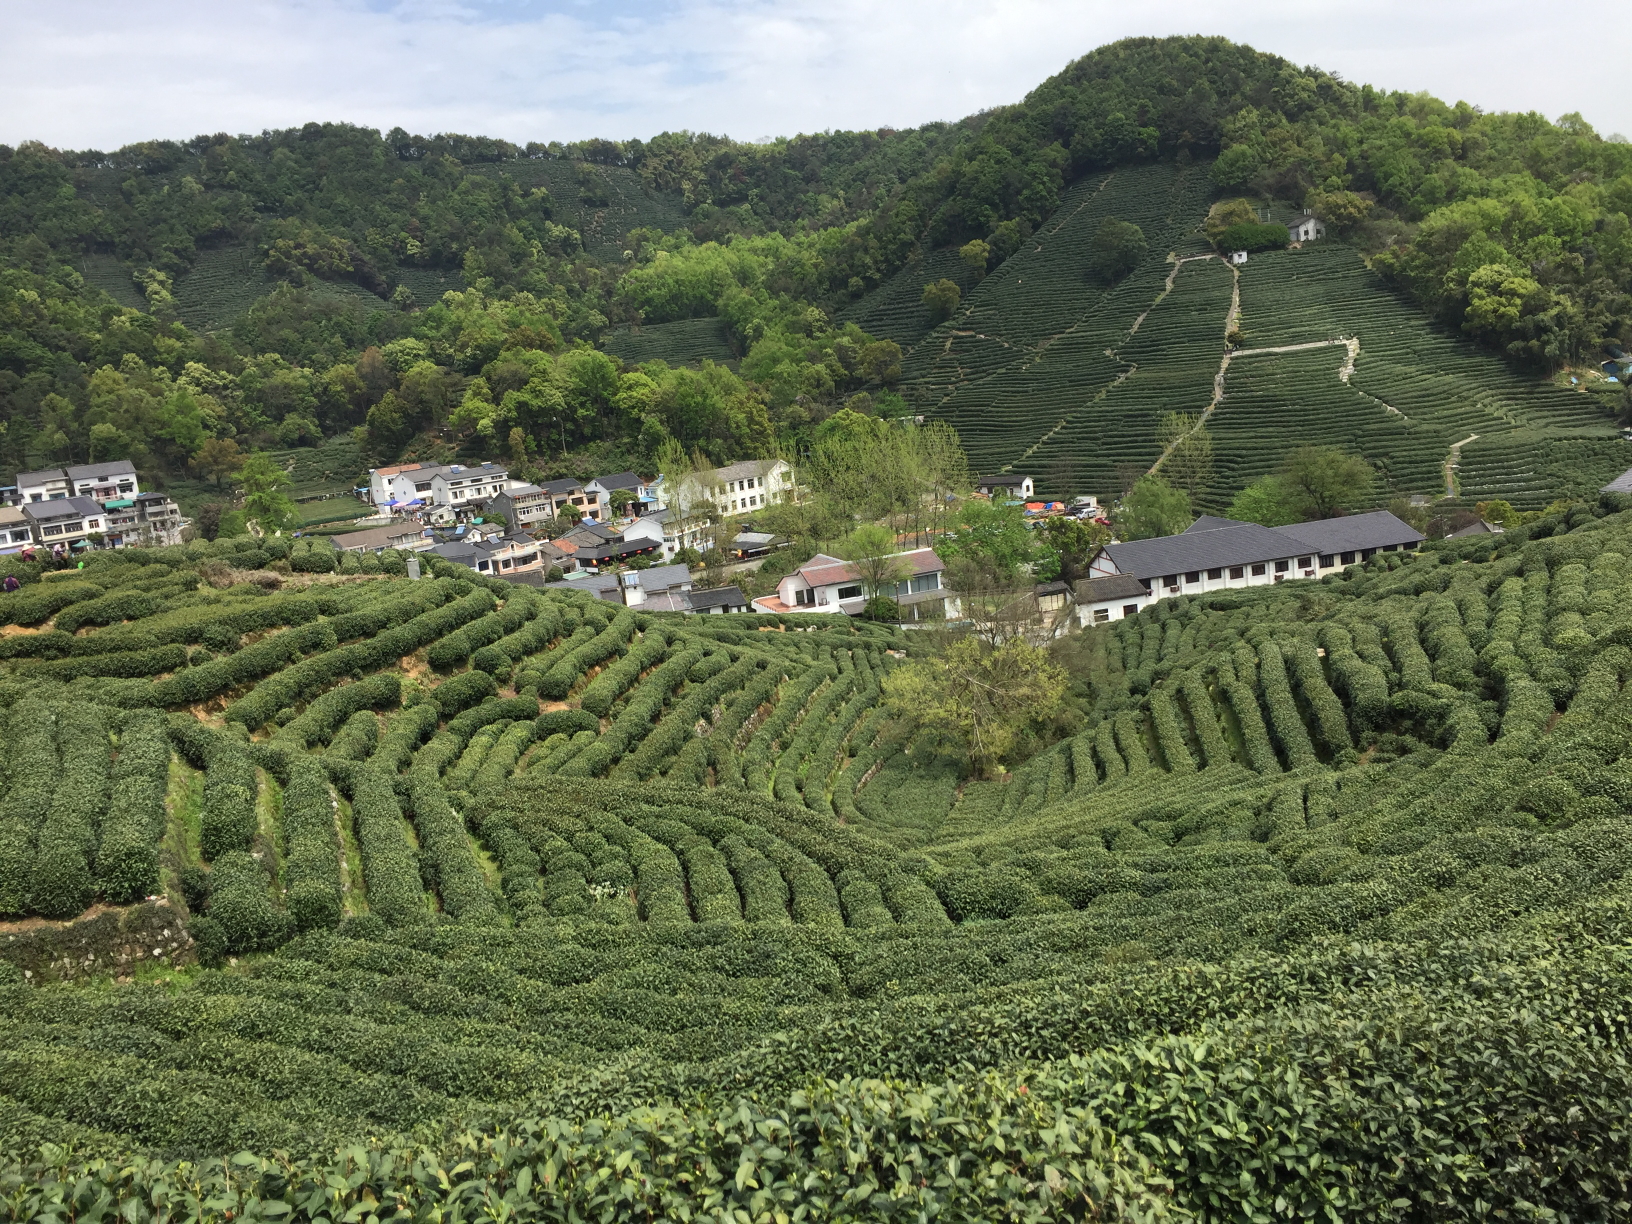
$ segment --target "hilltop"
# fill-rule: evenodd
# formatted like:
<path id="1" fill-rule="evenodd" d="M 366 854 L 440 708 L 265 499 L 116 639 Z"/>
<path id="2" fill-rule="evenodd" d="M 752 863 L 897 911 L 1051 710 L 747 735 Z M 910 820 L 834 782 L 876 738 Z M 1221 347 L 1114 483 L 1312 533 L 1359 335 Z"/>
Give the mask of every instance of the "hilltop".
<path id="1" fill-rule="evenodd" d="M 227 438 L 246 448 L 308 446 L 359 431 L 365 460 L 505 456 L 542 476 L 652 466 L 668 441 L 721 463 L 807 450 L 840 405 L 885 416 L 926 415 L 955 423 L 978 466 L 1035 466 L 1047 493 L 1114 494 L 1157 456 L 1156 422 L 1162 411 L 1214 412 L 1221 461 L 1201 503 L 1216 509 L 1273 461 L 1288 426 L 1359 449 L 1400 496 L 1459 491 L 1539 507 L 1632 463 L 1617 437 L 1625 387 L 1601 383 L 1599 364 L 1632 343 L 1632 146 L 1601 138 L 1576 116 L 1503 115 L 1351 83 L 1218 38 L 1130 39 L 1089 53 L 1012 106 L 910 131 L 836 132 L 752 146 L 694 133 L 560 145 L 319 124 L 257 135 L 150 141 L 113 152 L 0 149 L 0 252 L 5 258 L 0 466 L 13 470 L 130 456 L 151 482 L 184 482 L 204 440 Z M 1234 272 L 1210 262 L 1201 223 L 1212 202 L 1243 197 L 1274 221 L 1308 208 L 1327 220 L 1329 237 L 1293 254 L 1265 253 Z M 1141 228 L 1144 257 L 1108 282 L 1092 268 L 1092 240 L 1107 219 Z M 1352 363 L 1315 349 L 1222 360 L 1227 334 L 1247 350 L 1357 341 Z M 960 297 L 943 322 L 923 300 L 924 286 L 943 282 Z M 210 493 L 184 489 L 187 510 Z"/>

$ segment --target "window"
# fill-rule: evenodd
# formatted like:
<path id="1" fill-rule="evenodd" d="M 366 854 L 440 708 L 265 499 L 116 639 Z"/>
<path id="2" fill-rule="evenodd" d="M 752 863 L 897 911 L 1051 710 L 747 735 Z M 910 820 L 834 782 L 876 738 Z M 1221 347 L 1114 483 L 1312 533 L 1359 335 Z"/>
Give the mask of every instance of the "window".
<path id="1" fill-rule="evenodd" d="M 1321 554 L 1319 557 L 1319 564 L 1320 568 L 1331 568 L 1335 563 L 1335 559 L 1333 555 L 1329 554 Z"/>
<path id="2" fill-rule="evenodd" d="M 1223 572 L 1222 568 L 1214 568 L 1207 571 L 1207 579 L 1215 581 L 1223 578 Z"/>
<path id="3" fill-rule="evenodd" d="M 1266 565 L 1263 563 L 1257 563 L 1252 565 L 1251 570 L 1252 576 L 1263 576 L 1266 572 Z"/>
<path id="4" fill-rule="evenodd" d="M 812 592 L 807 589 L 799 589 L 794 592 L 794 602 L 796 606 L 804 606 L 810 604 Z"/>
<path id="5" fill-rule="evenodd" d="M 1139 609 L 1137 604 L 1129 604 L 1123 606 L 1122 612 L 1124 617 L 1132 616 L 1137 614 Z"/>
<path id="6" fill-rule="evenodd" d="M 862 588 L 859 584 L 839 587 L 837 593 L 837 597 L 840 601 L 859 598 L 862 596 Z"/>
<path id="7" fill-rule="evenodd" d="M 1109 622 L 1110 614 L 1108 609 L 1100 608 L 1094 610 L 1093 617 L 1094 623 L 1099 624 Z"/>
<path id="8" fill-rule="evenodd" d="M 1166 576 L 1162 580 L 1163 585 L 1171 587 L 1177 586 L 1179 582 L 1179 576 L 1175 574 Z"/>
<path id="9" fill-rule="evenodd" d="M 1309 556 L 1297 557 L 1297 566 L 1300 568 L 1312 568 L 1313 558 Z"/>
<path id="10" fill-rule="evenodd" d="M 1288 572 L 1290 565 L 1290 561 L 1284 559 L 1275 561 L 1275 571 L 1278 575 Z"/>
<path id="11" fill-rule="evenodd" d="M 97 529 L 100 525 L 100 521 L 96 519 L 86 520 L 85 526 L 89 529 Z"/>
<path id="12" fill-rule="evenodd" d="M 1380 551 L 1385 552 L 1395 552 L 1399 546 L 1396 545 L 1389 545 L 1381 547 Z"/>
<path id="13" fill-rule="evenodd" d="M 911 581 L 911 593 L 940 589 L 940 583 L 939 572 L 915 576 Z"/>
<path id="14" fill-rule="evenodd" d="M 1192 571 L 1186 573 L 1184 579 L 1186 584 L 1192 584 L 1200 581 L 1200 571 Z"/>
<path id="15" fill-rule="evenodd" d="M 1351 551 L 1341 553 L 1341 563 L 1346 566 L 1354 563 L 1356 559 L 1356 554 Z"/>
<path id="16" fill-rule="evenodd" d="M 1243 566 L 1230 567 L 1229 576 L 1232 580 L 1237 580 L 1242 579 L 1246 574 Z"/>
<path id="17" fill-rule="evenodd" d="M 432 486 L 431 482 L 426 482 L 422 483 L 417 483 L 413 486 L 416 492 L 426 492 L 431 490 Z"/>
<path id="18" fill-rule="evenodd" d="M 1360 553 L 1360 560 L 1363 562 L 1367 561 L 1375 554 L 1376 550 L 1372 549 L 1363 549 Z"/>

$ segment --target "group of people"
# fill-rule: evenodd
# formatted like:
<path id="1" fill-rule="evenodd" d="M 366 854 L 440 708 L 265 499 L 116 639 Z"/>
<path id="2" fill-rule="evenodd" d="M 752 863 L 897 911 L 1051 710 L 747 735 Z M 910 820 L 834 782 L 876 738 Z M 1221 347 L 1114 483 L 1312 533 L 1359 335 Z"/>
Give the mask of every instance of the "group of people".
<path id="1" fill-rule="evenodd" d="M 41 550 L 32 545 L 25 547 L 20 554 L 20 559 L 27 563 L 49 562 L 52 568 L 62 570 L 74 565 L 81 570 L 85 564 L 83 559 L 75 561 L 70 550 L 59 543 L 51 547 L 48 554 L 42 554 Z M 0 584 L 0 589 L 7 593 L 16 592 L 20 587 L 20 582 L 16 575 L 8 573 Z"/>

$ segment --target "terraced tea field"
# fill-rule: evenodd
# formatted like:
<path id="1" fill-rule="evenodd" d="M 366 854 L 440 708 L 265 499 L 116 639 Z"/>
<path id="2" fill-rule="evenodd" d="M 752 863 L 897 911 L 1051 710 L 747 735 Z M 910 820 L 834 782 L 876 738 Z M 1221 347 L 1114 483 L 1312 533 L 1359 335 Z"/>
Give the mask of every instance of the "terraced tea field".
<path id="1" fill-rule="evenodd" d="M 80 270 L 88 285 L 108 293 L 119 305 L 138 310 L 147 310 L 147 302 L 145 296 L 133 277 L 131 268 L 114 255 L 93 253 L 82 256 Z"/>
<path id="2" fill-rule="evenodd" d="M 1212 407 L 1219 477 L 1198 501 L 1215 510 L 1300 443 L 1329 440 L 1360 450 L 1398 493 L 1441 493 L 1452 444 L 1477 437 L 1461 458 L 1462 483 L 1470 496 L 1504 486 L 1528 509 L 1566 492 L 1588 492 L 1632 461 L 1608 413 L 1591 397 L 1515 372 L 1497 356 L 1437 328 L 1370 273 L 1354 250 L 1332 242 L 1253 256 L 1238 274 L 1210 257 L 1197 227 L 1206 207 L 1205 168 L 1157 165 L 1091 177 L 1078 183 L 1025 248 L 968 293 L 956 317 L 929 332 L 907 355 L 903 388 L 923 411 L 954 423 L 979 470 L 1025 469 L 1042 477 L 1045 493 L 1118 493 L 1118 473 L 1155 463 L 1157 420 L 1168 411 L 1198 412 Z M 1087 276 L 1088 241 L 1107 215 L 1140 223 L 1151 246 L 1145 262 L 1107 292 Z M 904 273 L 846 314 L 911 334 L 909 281 L 928 274 Z M 1549 440 L 1519 472 L 1495 459 L 1502 436 L 1517 430 Z M 1223 359 L 1233 294 L 1238 294 L 1243 351 Z M 1333 346 L 1293 352 L 1265 352 L 1321 344 Z M 1351 362 L 1342 343 L 1359 341 Z"/>
<path id="3" fill-rule="evenodd" d="M 673 365 L 697 364 L 706 359 L 721 363 L 734 361 L 736 356 L 730 345 L 724 319 L 703 318 L 640 326 L 639 330 L 624 326 L 607 331 L 602 340 L 603 349 L 630 366 L 653 360 L 661 360 Z"/>
<path id="4" fill-rule="evenodd" d="M 681 199 L 650 190 L 637 173 L 627 168 L 544 158 L 468 166 L 467 173 L 506 178 L 525 188 L 544 187 L 551 195 L 553 219 L 580 232 L 586 251 L 596 258 L 615 261 L 621 258 L 625 236 L 634 228 L 650 228 L 668 232 L 685 227 L 686 214 Z"/>
<path id="5" fill-rule="evenodd" d="M 0 700 L 10 752 L 0 758 L 0 908 L 50 918 L 163 892 L 215 969 L 155 961 L 118 985 L 41 984 L 0 969 L 0 1121 L 8 1219 L 50 1218 L 52 1203 L 146 1222 L 179 1194 L 209 1196 L 200 1219 L 365 1216 L 385 1200 L 441 1210 L 452 1200 L 669 1219 L 725 1204 L 748 1215 L 765 1191 L 862 1219 L 893 1219 L 856 1154 L 913 1170 L 903 1194 L 941 1214 L 993 1219 L 1020 1201 L 1040 1220 L 1113 1194 L 1143 1205 L 1258 1202 L 1236 1169 L 1271 1165 L 1279 1194 L 1311 1199 L 1334 1177 L 1224 1125 L 1241 1116 L 1288 1143 L 1278 1118 L 1341 1143 L 1344 1192 L 1365 1218 L 1387 1218 L 1432 1180 L 1445 1144 L 1480 1153 L 1471 1168 L 1487 1201 L 1568 1203 L 1592 1217 L 1598 1193 L 1580 1178 L 1537 1185 L 1525 1162 L 1607 1144 L 1632 1087 L 1615 1028 L 1632 907 L 1626 876 L 1632 513 L 1584 506 L 1511 533 L 1385 556 L 1327 582 L 1172 600 L 1092 634 L 1099 678 L 1088 723 L 999 782 L 959 783 L 955 764 L 891 738 L 877 692 L 906 637 L 832 617 L 676 617 L 475 578 L 448 567 L 409 583 L 397 554 L 335 562 L 303 541 L 110 554 L 0 600 Z M 8 957 L 55 928 L 6 925 Z M 960 1176 L 1001 1140 L 1000 1176 Z M 1085 1100 L 1116 1101 L 1083 1136 Z M 281 558 L 293 572 L 274 590 L 262 565 Z M 1589 1100 L 1555 1127 L 1534 1115 Z"/>

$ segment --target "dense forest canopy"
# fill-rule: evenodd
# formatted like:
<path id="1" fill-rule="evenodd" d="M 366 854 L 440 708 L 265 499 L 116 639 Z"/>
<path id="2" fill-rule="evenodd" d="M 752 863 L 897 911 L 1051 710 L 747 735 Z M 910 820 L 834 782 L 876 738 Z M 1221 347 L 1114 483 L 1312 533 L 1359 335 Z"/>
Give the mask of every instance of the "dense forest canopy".
<path id="1" fill-rule="evenodd" d="M 1632 338 L 1632 144 L 1596 134 L 1579 116 L 1492 114 L 1418 94 L 1381 92 L 1220 38 L 1129 39 L 1087 54 L 1014 105 L 909 131 L 819 133 L 757 145 L 680 131 L 642 140 L 520 145 L 478 137 L 379 132 L 340 124 L 136 144 L 112 153 L 0 146 L 0 468 L 128 455 L 158 472 L 179 472 L 210 436 L 291 445 L 358 428 L 376 457 L 481 450 L 535 462 L 581 449 L 639 464 L 672 437 L 721 461 L 808 447 L 812 429 L 842 404 L 885 415 L 906 410 L 891 390 L 900 371 L 895 345 L 834 321 L 840 310 L 931 249 L 981 242 L 994 269 L 1055 209 L 1063 189 L 1086 171 L 1155 159 L 1211 159 L 1216 189 L 1311 207 L 1431 313 L 1532 367 L 1590 360 Z M 734 362 L 681 370 L 659 360 L 632 366 L 590 354 L 614 329 L 702 317 L 722 319 Z M 246 250 L 252 291 L 227 323 L 185 318 L 221 251 Z"/>

